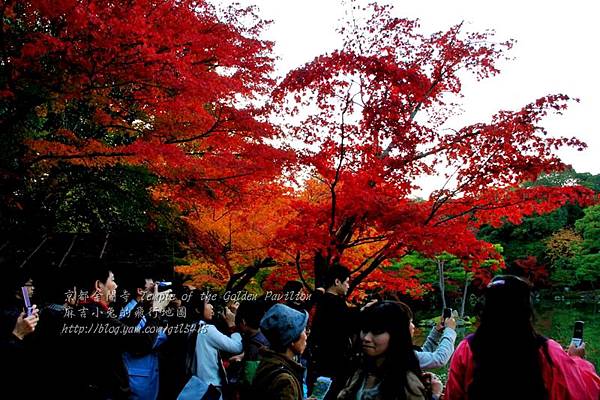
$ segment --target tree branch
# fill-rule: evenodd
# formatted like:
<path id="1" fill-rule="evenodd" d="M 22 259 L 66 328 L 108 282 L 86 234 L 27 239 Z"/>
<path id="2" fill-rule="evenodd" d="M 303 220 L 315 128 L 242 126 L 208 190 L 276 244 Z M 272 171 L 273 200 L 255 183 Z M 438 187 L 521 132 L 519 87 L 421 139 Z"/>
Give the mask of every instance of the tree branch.
<path id="1" fill-rule="evenodd" d="M 336 199 L 336 187 L 338 182 L 339 182 L 341 170 L 343 164 L 345 153 L 344 143 L 345 137 L 345 115 L 348 110 L 350 106 L 350 87 L 346 96 L 345 105 L 342 111 L 341 116 L 340 129 L 341 133 L 341 137 L 339 151 L 339 161 L 336 170 L 334 179 L 330 186 L 331 198 L 331 219 L 329 229 L 330 237 L 335 238 L 334 231 L 336 215 L 336 208 L 337 204 Z"/>
<path id="2" fill-rule="evenodd" d="M 312 292 L 314 291 L 306 281 L 304 278 L 301 268 L 300 259 L 300 251 L 297 251 L 295 259 L 295 263 L 297 271 L 298 274 L 304 286 Z"/>
<path id="3" fill-rule="evenodd" d="M 378 256 L 374 258 L 369 267 L 362 271 L 351 283 L 348 291 L 347 296 L 350 295 L 355 288 L 371 273 L 387 258 L 386 252 L 382 251 Z"/>
<path id="4" fill-rule="evenodd" d="M 273 267 L 277 265 L 276 261 L 269 257 L 267 257 L 263 259 L 258 259 L 251 265 L 247 267 L 242 271 L 231 275 L 229 280 L 226 286 L 226 291 L 231 291 L 234 293 L 240 292 L 261 269 Z"/>
<path id="5" fill-rule="evenodd" d="M 411 113 L 409 117 L 409 121 L 412 121 L 424 103 L 425 99 L 429 97 L 435 88 L 442 80 L 446 73 L 447 64 L 447 60 L 444 60 L 442 67 L 438 76 L 434 80 L 423 97 L 422 101 L 419 101 Z M 393 140 L 383 152 L 380 158 L 386 158 L 390 153 L 393 147 L 394 143 Z M 457 38 L 459 32 L 464 22 L 463 20 L 458 26 L 450 43 L 449 46 L 450 48 Z"/>
<path id="6" fill-rule="evenodd" d="M 64 155 L 50 154 L 42 155 L 31 160 L 30 164 L 32 165 L 44 160 L 55 159 L 59 160 L 80 159 L 88 158 L 107 157 L 129 157 L 134 156 L 134 153 L 120 152 L 109 153 L 91 152 L 93 153 L 80 154 Z"/>

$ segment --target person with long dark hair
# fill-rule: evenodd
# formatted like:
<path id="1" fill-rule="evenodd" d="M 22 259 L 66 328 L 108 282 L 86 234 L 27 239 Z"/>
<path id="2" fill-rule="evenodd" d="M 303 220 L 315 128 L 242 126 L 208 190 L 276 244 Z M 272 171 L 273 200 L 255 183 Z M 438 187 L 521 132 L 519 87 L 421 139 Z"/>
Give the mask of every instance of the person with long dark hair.
<path id="1" fill-rule="evenodd" d="M 212 297 L 207 295 L 203 302 L 203 308 L 197 334 L 196 345 L 196 371 L 195 375 L 208 385 L 212 385 L 222 391 L 227 382 L 226 374 L 221 357 L 221 353 L 223 352 L 235 355 L 243 352 L 242 338 L 239 332 L 234 332 L 235 326 L 235 312 L 228 307 L 225 307 L 222 315 L 231 333 L 231 337 L 219 331 L 213 323 L 213 318 L 215 314 L 213 306 L 209 300 Z"/>
<path id="2" fill-rule="evenodd" d="M 600 399 L 600 378 L 596 375 L 592 364 L 575 355 L 571 356 L 556 342 L 539 335 L 533 327 L 533 309 L 531 301 L 531 286 L 527 280 L 514 276 L 507 275 L 495 277 L 488 286 L 485 295 L 485 302 L 481 315 L 480 324 L 476 332 L 463 340 L 456 350 L 451 363 L 446 391 L 446 400 L 467 399 L 471 400 L 520 399 L 538 400 L 557 399 L 596 400 Z M 569 349 L 571 353 L 578 354 L 574 349 Z"/>
<path id="3" fill-rule="evenodd" d="M 425 388 L 425 379 L 414 351 L 410 329 L 410 317 L 405 306 L 400 303 L 391 301 L 384 301 L 368 307 L 361 312 L 361 339 L 363 354 L 363 363 L 348 381 L 347 386 L 338 394 L 338 399 L 347 400 L 391 400 L 438 399 L 442 391 L 442 383 L 434 376 L 429 388 Z"/>

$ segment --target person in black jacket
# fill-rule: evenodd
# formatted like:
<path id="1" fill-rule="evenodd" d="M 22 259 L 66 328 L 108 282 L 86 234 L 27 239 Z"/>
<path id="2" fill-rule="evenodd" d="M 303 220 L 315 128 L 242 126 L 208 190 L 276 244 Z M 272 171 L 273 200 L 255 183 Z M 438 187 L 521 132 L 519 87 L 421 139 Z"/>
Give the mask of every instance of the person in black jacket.
<path id="1" fill-rule="evenodd" d="M 325 376 L 331 378 L 333 382 L 327 395 L 327 399 L 334 399 L 344 385 L 352 370 L 352 341 L 359 328 L 358 319 L 359 315 L 358 310 L 351 308 L 346 304 L 345 297 L 348 291 L 350 271 L 338 263 L 329 268 L 324 281 L 326 289 L 316 302 L 316 308 L 309 337 L 309 346 L 311 357 L 308 374 L 309 393 L 316 378 L 320 376 Z"/>
<path id="2" fill-rule="evenodd" d="M 72 338 L 61 334 L 69 308 L 73 306 L 75 295 L 74 284 L 71 278 L 72 273 L 67 266 L 60 268 L 46 268 L 36 276 L 36 293 L 40 306 L 40 319 L 36 330 L 31 338 L 35 358 L 31 362 L 28 370 L 32 376 L 36 377 L 35 383 L 29 393 L 32 398 L 57 398 L 66 399 L 77 398 L 71 391 L 73 387 L 69 377 L 73 368 L 78 366 L 73 363 L 72 346 Z M 67 384 L 63 384 L 66 380 Z"/>
<path id="3" fill-rule="evenodd" d="M 33 284 L 27 272 L 15 269 L 5 272 L 0 288 L 0 353 L 3 364 L 7 367 L 0 376 L 0 383 L 4 388 L 9 387 L 22 388 L 28 385 L 30 366 L 35 360 L 35 354 L 32 350 L 31 339 L 38 323 L 39 317 L 37 309 L 34 305 L 30 316 L 24 311 L 24 301 L 21 293 L 21 286 L 25 287 L 31 297 L 33 293 Z"/>

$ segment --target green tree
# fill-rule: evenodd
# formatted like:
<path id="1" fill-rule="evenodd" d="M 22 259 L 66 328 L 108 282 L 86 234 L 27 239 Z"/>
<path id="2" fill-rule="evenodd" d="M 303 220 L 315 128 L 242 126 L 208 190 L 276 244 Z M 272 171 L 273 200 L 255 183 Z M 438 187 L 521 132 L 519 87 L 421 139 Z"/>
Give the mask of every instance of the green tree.
<path id="1" fill-rule="evenodd" d="M 582 238 L 573 228 L 564 228 L 551 235 L 546 241 L 546 255 L 550 266 L 551 280 L 555 285 L 564 286 L 572 286 L 577 284 L 578 280 L 576 276 L 576 267 L 574 263 L 574 257 L 576 254 L 576 246 L 581 242 Z"/>
<path id="2" fill-rule="evenodd" d="M 576 204 L 569 203 L 546 215 L 536 215 L 524 218 L 522 224 L 518 225 L 507 222 L 500 227 L 485 226 L 480 229 L 478 237 L 491 243 L 500 243 L 504 249 L 503 255 L 507 264 L 508 272 L 518 272 L 517 261 L 535 257 L 540 265 L 548 265 L 550 269 L 550 281 L 556 284 L 573 286 L 579 283 L 575 273 L 576 267 L 571 249 L 571 245 L 574 239 L 573 235 L 577 235 L 574 230 L 575 222 L 584 216 L 584 208 Z M 600 174 L 579 173 L 572 169 L 568 169 L 564 171 L 541 175 L 536 181 L 524 183 L 523 187 L 553 186 L 564 187 L 579 185 L 587 187 L 600 193 Z M 565 244 L 566 239 L 570 244 Z"/>
<path id="3" fill-rule="evenodd" d="M 576 273 L 576 277 L 580 280 L 587 283 L 594 288 L 600 279 L 600 205 L 589 207 L 584 210 L 584 217 L 579 220 L 575 223 L 575 228 L 581 235 L 583 239 L 577 247 L 577 254 L 575 257 Z"/>
<path id="4" fill-rule="evenodd" d="M 548 186 L 557 186 L 561 187 L 568 186 L 579 185 L 587 187 L 597 192 L 600 192 L 600 174 L 594 175 L 590 173 L 579 173 L 571 168 L 564 171 L 547 174 L 543 174 L 534 182 L 529 182 L 524 184 L 523 187 Z"/>
<path id="5" fill-rule="evenodd" d="M 468 296 L 469 289 L 475 278 L 490 278 L 499 266 L 498 260 L 492 259 L 483 262 L 480 268 L 476 269 L 476 274 L 472 271 L 471 265 L 466 264 L 453 254 L 445 252 L 433 258 L 428 258 L 417 252 L 411 252 L 411 253 L 395 261 L 391 268 L 398 269 L 410 266 L 420 271 L 417 275 L 417 277 L 421 283 L 439 288 L 433 294 L 435 297 L 440 296 L 443 307 L 447 307 L 447 298 L 450 304 L 460 304 L 459 316 L 463 317 Z M 497 252 L 502 253 L 503 249 L 501 245 L 496 244 L 494 247 Z M 431 299 L 434 304 L 439 304 L 436 298 L 432 297 Z"/>
<path id="6" fill-rule="evenodd" d="M 166 205 L 152 201 L 149 187 L 156 181 L 156 177 L 151 174 L 144 168 L 118 165 L 101 169 L 91 169 L 74 165 L 64 164 L 39 179 L 27 179 L 22 204 L 29 212 L 21 214 L 21 218 L 14 221 L 14 225 L 19 224 L 37 228 L 43 231 L 76 232 L 108 232 L 115 231 L 140 232 L 160 229 L 165 216 L 172 212 Z"/>
<path id="7" fill-rule="evenodd" d="M 575 221 L 583 215 L 582 208 L 577 205 L 570 204 L 562 207 L 549 214 L 543 215 L 538 215 L 524 218 L 523 223 L 518 225 L 507 222 L 499 228 L 494 228 L 490 226 L 486 226 L 481 229 L 479 233 L 479 237 L 489 242 L 502 244 L 504 251 L 504 256 L 509 268 L 513 265 L 514 261 L 530 256 L 534 256 L 539 260 L 545 260 L 546 244 L 545 244 L 548 237 L 566 227 L 573 225 Z"/>

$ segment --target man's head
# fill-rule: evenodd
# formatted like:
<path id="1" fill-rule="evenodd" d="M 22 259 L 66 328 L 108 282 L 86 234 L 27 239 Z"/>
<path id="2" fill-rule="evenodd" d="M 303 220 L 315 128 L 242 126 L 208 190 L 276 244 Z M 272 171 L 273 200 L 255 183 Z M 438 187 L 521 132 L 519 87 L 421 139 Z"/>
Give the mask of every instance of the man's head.
<path id="1" fill-rule="evenodd" d="M 265 305 L 263 302 L 250 300 L 250 301 L 242 301 L 236 313 L 236 324 L 243 333 L 250 333 L 259 329 L 261 320 L 265 313 Z"/>
<path id="2" fill-rule="evenodd" d="M 80 266 L 82 270 L 78 287 L 89 291 L 89 296 L 101 303 L 108 305 L 116 300 L 116 294 L 117 284 L 113 273 L 109 266 L 99 260 L 97 261 L 92 261 L 85 265 Z"/>
<path id="3" fill-rule="evenodd" d="M 147 277 L 143 277 L 146 275 L 137 275 L 126 280 L 126 284 L 125 288 L 130 295 L 130 299 L 134 299 L 140 302 L 146 302 L 151 301 L 153 293 L 155 289 L 155 283 L 153 278 Z"/>
<path id="4" fill-rule="evenodd" d="M 3 278 L 0 282 L 0 300 L 9 302 L 15 299 L 15 296 L 22 304 L 22 287 L 26 287 L 28 295 L 31 299 L 34 293 L 33 279 L 30 271 L 19 268 L 8 269 L 3 273 Z"/>
<path id="5" fill-rule="evenodd" d="M 339 264 L 333 264 L 328 270 L 325 277 L 324 284 L 325 282 L 325 287 L 328 292 L 336 294 L 340 296 L 344 296 L 347 294 L 349 287 L 349 278 L 350 274 L 349 270 L 345 267 Z"/>
<path id="6" fill-rule="evenodd" d="M 296 295 L 302 292 L 303 288 L 303 284 L 301 282 L 297 281 L 287 281 L 283 287 L 283 293 L 285 294 Z"/>

